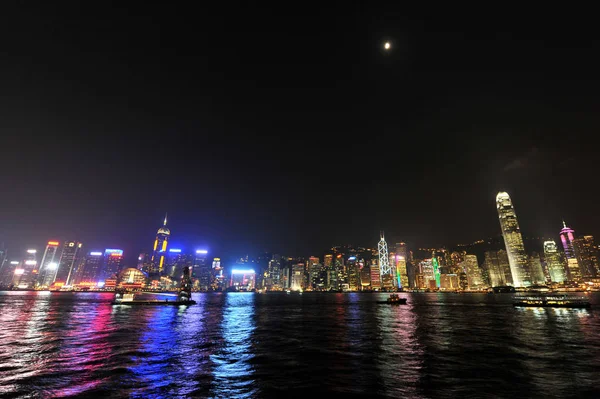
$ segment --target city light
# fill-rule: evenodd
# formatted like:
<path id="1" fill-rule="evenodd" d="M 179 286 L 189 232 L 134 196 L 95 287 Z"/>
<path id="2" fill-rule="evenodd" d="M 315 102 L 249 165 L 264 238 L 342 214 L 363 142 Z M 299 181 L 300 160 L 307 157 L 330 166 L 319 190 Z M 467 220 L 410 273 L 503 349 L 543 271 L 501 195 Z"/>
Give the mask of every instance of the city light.
<path id="1" fill-rule="evenodd" d="M 37 250 L 33 249 L 29 249 L 28 248 L 27 253 L 32 254 L 36 254 L 37 252 Z"/>
<path id="2" fill-rule="evenodd" d="M 101 252 L 90 252 L 89 255 L 92 256 L 101 256 L 104 254 Z"/>
<path id="3" fill-rule="evenodd" d="M 14 274 L 17 275 L 23 275 L 25 271 L 24 269 L 15 269 Z"/>
<path id="4" fill-rule="evenodd" d="M 34 260 L 28 260 L 24 262 L 26 263 L 24 264 L 29 265 L 35 265 L 38 263 Z"/>
<path id="5" fill-rule="evenodd" d="M 389 42 L 385 42 L 384 47 L 385 50 L 389 50 L 391 47 L 391 43 Z"/>
<path id="6" fill-rule="evenodd" d="M 59 244 L 59 242 L 57 241 L 49 241 L 47 244 L 47 245 L 52 246 L 58 246 Z"/>
<path id="7" fill-rule="evenodd" d="M 47 269 L 52 270 L 53 270 L 57 269 L 58 265 L 56 262 L 52 262 L 47 265 Z"/>
<path id="8" fill-rule="evenodd" d="M 181 253 L 182 251 L 183 250 L 179 249 L 171 248 L 173 249 L 169 249 L 169 252 L 177 253 Z"/>
<path id="9" fill-rule="evenodd" d="M 356 257 L 354 256 L 352 256 L 347 259 L 349 260 L 356 260 Z"/>
<path id="10" fill-rule="evenodd" d="M 100 288 L 104 287 L 105 283 L 104 281 L 99 281 L 96 286 L 99 288 Z"/>
<path id="11" fill-rule="evenodd" d="M 13 265 L 17 265 L 20 263 L 17 261 L 11 261 L 10 264 Z"/>
<path id="12" fill-rule="evenodd" d="M 199 254 L 206 254 L 209 252 L 206 250 L 197 250 L 196 253 Z"/>
<path id="13" fill-rule="evenodd" d="M 255 271 L 252 269 L 234 269 L 230 272 L 233 274 L 255 274 Z"/>
<path id="14" fill-rule="evenodd" d="M 119 249 L 105 249 L 105 254 L 111 254 L 123 255 L 123 250 Z"/>

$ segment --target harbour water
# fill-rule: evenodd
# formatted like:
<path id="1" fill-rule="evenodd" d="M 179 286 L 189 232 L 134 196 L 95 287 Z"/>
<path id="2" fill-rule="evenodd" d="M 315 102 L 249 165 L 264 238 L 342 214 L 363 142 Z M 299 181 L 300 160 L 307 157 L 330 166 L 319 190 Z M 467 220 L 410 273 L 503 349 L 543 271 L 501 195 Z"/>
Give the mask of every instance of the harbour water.
<path id="1" fill-rule="evenodd" d="M 511 294 L 400 293 L 409 300 L 406 306 L 377 305 L 387 294 L 327 293 L 277 294 L 229 293 L 193 294 L 196 305 L 188 307 L 143 307 L 111 306 L 111 293 L 0 292 L 0 397 L 130 397 L 149 398 L 172 397 L 305 397 L 312 395 L 335 397 L 392 397 L 427 398 L 486 397 L 503 398 L 526 397 L 600 397 L 600 293 L 588 294 L 592 309 L 513 308 Z"/>

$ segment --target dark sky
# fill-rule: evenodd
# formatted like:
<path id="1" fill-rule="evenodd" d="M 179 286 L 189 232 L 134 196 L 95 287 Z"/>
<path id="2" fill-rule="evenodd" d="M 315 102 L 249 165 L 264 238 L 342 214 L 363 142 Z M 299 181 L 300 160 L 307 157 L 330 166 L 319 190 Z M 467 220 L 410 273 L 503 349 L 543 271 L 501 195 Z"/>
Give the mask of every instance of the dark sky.
<path id="1" fill-rule="evenodd" d="M 513 199 L 524 235 L 557 235 L 563 216 L 577 233 L 599 235 L 598 192 L 599 73 L 597 24 L 582 10 L 557 10 L 554 15 L 511 9 L 437 10 L 437 14 L 408 9 L 399 2 L 374 6 L 343 3 L 327 8 L 298 3 L 269 7 L 248 3 L 223 2 L 222 6 L 188 8 L 163 2 L 155 6 L 81 2 L 69 5 L 44 3 L 37 7 L 3 8 L 0 113 L 0 160 L 1 174 L 0 239 L 10 248 L 39 247 L 50 238 L 82 240 L 89 249 L 120 247 L 133 254 L 148 250 L 164 214 L 168 210 L 174 245 L 210 248 L 214 254 L 238 254 L 263 250 L 307 256 L 335 244 L 375 245 L 381 228 L 392 241 L 401 239 L 416 245 L 452 245 L 500 234 L 494 202 L 497 191 L 506 189 Z M 389 54 L 381 50 L 385 39 L 393 44 Z"/>

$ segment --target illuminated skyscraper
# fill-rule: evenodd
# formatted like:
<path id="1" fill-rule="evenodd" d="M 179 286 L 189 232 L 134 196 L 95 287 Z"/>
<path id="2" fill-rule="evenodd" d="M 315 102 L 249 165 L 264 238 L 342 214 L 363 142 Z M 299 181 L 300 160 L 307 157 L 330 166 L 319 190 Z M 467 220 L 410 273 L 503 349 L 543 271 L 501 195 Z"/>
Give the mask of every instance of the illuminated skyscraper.
<path id="1" fill-rule="evenodd" d="M 574 230 L 566 226 L 566 224 L 563 220 L 563 228 L 560 233 L 560 236 L 567 262 L 567 270 L 566 268 L 567 276 L 567 280 L 572 281 L 580 281 L 582 277 L 580 269 L 574 249 L 573 245 L 574 237 Z"/>
<path id="2" fill-rule="evenodd" d="M 557 248 L 555 241 L 545 241 L 543 245 L 544 247 L 544 256 L 547 268 L 552 282 L 561 283 L 565 281 L 565 273 L 564 266 Z"/>
<path id="3" fill-rule="evenodd" d="M 291 280 L 290 289 L 294 291 L 300 291 L 304 289 L 304 263 L 293 264 L 291 271 Z"/>
<path id="4" fill-rule="evenodd" d="M 373 259 L 369 269 L 370 271 L 370 286 L 372 290 L 377 290 L 381 289 L 381 275 L 380 270 L 381 270 L 378 264 L 377 265 L 377 260 Z"/>
<path id="5" fill-rule="evenodd" d="M 57 241 L 49 241 L 46 248 L 40 265 L 37 285 L 41 287 L 49 287 L 54 281 L 58 268 L 58 258 L 57 253 L 59 242 Z"/>
<path id="6" fill-rule="evenodd" d="M 485 266 L 488 271 L 491 286 L 494 287 L 501 286 L 512 285 L 512 276 L 506 251 L 502 250 L 496 251 L 485 251 Z"/>
<path id="7" fill-rule="evenodd" d="M 105 249 L 104 254 L 104 279 L 112 278 L 118 276 L 119 272 L 121 271 L 123 259 L 123 250 L 119 249 Z"/>
<path id="8" fill-rule="evenodd" d="M 333 255 L 331 254 L 326 254 L 324 257 L 324 267 L 328 268 L 333 266 Z"/>
<path id="9" fill-rule="evenodd" d="M 78 265 L 82 255 L 82 243 L 74 241 L 65 241 L 58 266 L 58 270 L 54 281 L 60 281 L 64 283 L 64 285 L 70 285 L 72 276 L 76 266 Z"/>
<path id="10" fill-rule="evenodd" d="M 191 274 L 193 278 L 197 278 L 199 282 L 199 289 L 202 291 L 208 291 L 210 286 L 211 274 L 211 265 L 207 261 L 207 257 L 208 251 L 200 249 L 201 250 L 196 250 L 192 272 Z"/>
<path id="11" fill-rule="evenodd" d="M 166 214 L 163 225 L 158 229 L 157 233 L 153 247 L 153 253 L 151 258 L 153 265 L 153 270 L 151 270 L 151 273 L 163 274 L 165 258 L 167 251 L 168 242 L 171 234 L 169 228 L 167 228 L 167 216 Z"/>
<path id="12" fill-rule="evenodd" d="M 496 198 L 496 202 L 499 220 L 507 252 L 514 286 L 519 287 L 527 286 L 531 285 L 531 278 L 528 271 L 527 256 L 525 252 L 523 241 L 516 215 L 514 207 L 508 193 L 504 192 L 499 192 Z"/>
<path id="13" fill-rule="evenodd" d="M 440 288 L 441 284 L 441 281 L 439 263 L 437 256 L 433 256 L 432 259 L 432 264 L 434 276 L 435 284 L 436 288 Z M 435 250 L 434 253 L 435 255 Z"/>
<path id="14" fill-rule="evenodd" d="M 545 284 L 546 282 L 540 258 L 538 253 L 534 252 L 528 257 L 528 265 L 531 277 L 533 283 L 540 284 Z"/>
<path id="15" fill-rule="evenodd" d="M 384 233 L 382 231 L 380 234 L 380 240 L 378 244 L 379 265 L 380 269 L 381 281 L 384 288 L 392 288 L 387 286 L 393 284 L 392 278 L 393 272 L 389 260 L 388 247 L 384 237 Z"/>
<path id="16" fill-rule="evenodd" d="M 96 283 L 103 278 L 103 266 L 104 256 L 103 252 L 97 251 L 92 251 L 85 257 L 85 261 L 82 269 L 76 281 L 73 281 L 77 284 L 82 282 L 89 283 L 93 282 Z"/>
<path id="17" fill-rule="evenodd" d="M 467 278 L 467 284 L 469 289 L 474 289 L 481 288 L 483 284 L 481 276 L 481 271 L 479 267 L 478 262 L 476 255 L 466 255 L 463 263 L 463 269 L 466 274 Z"/>
<path id="18" fill-rule="evenodd" d="M 600 276 L 600 272 L 598 260 L 598 249 L 595 244 L 593 236 L 584 236 L 584 237 L 573 240 L 573 246 L 582 277 L 585 281 L 589 281 Z"/>

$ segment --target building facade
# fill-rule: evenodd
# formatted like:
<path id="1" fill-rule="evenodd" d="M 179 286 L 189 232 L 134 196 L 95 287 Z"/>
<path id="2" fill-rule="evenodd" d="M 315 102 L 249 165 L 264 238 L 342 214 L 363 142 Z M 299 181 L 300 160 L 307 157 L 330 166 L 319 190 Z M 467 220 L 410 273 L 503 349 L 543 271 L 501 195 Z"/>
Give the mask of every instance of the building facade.
<path id="1" fill-rule="evenodd" d="M 513 285 L 517 287 L 525 287 L 531 285 L 531 277 L 528 270 L 527 257 L 515 210 L 509 195 L 505 192 L 498 192 L 496 200 L 497 211 L 511 271 Z"/>

